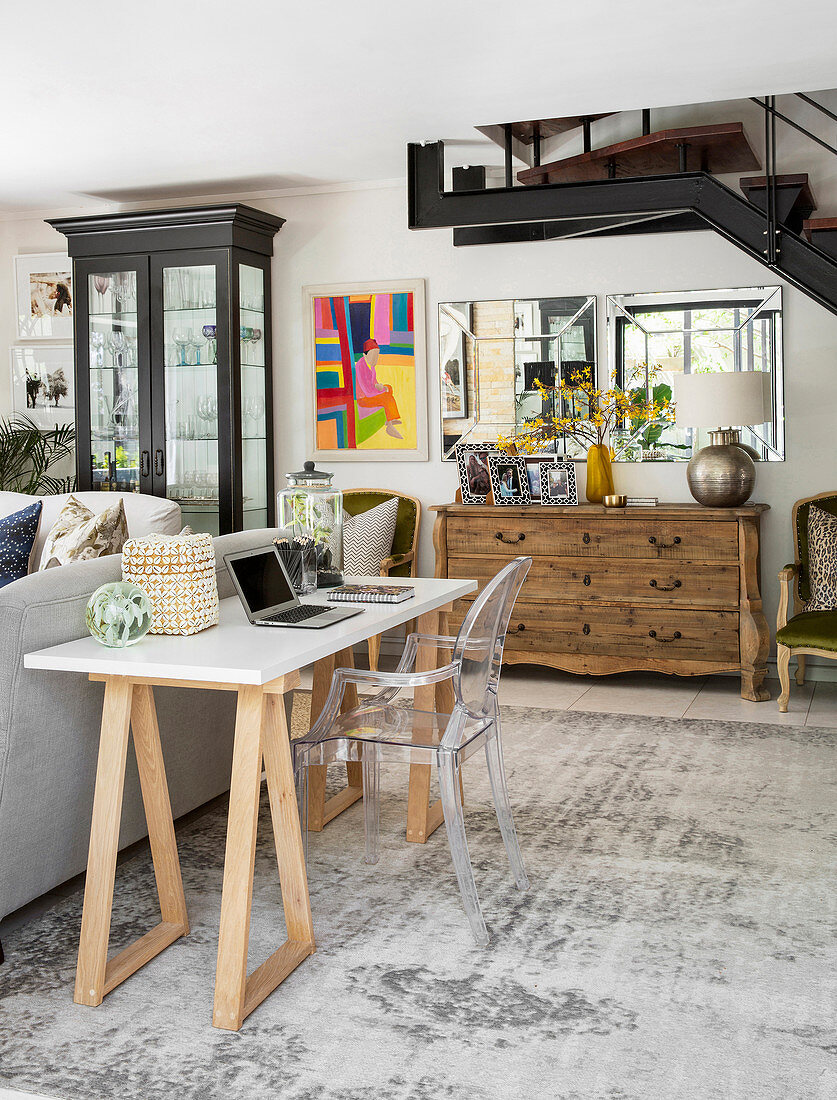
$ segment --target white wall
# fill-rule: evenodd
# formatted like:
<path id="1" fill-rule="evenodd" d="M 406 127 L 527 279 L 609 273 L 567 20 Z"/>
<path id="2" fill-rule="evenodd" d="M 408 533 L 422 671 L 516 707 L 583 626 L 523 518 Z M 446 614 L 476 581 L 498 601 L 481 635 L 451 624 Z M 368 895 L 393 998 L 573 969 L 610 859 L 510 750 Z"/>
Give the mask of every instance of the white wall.
<path id="1" fill-rule="evenodd" d="M 335 462 L 336 483 L 343 487 L 360 486 L 402 488 L 420 497 L 425 505 L 451 501 L 457 484 L 454 464 L 441 462 L 438 404 L 436 307 L 439 301 L 574 294 L 682 290 L 773 284 L 771 273 L 713 232 L 547 242 L 454 249 L 450 230 L 411 232 L 407 229 L 405 190 L 402 186 L 255 200 L 254 205 L 281 214 L 288 221 L 276 239 L 274 263 L 275 410 L 277 430 L 276 481 L 307 458 L 310 444 L 305 418 L 305 375 L 301 290 L 305 284 L 421 277 L 427 279 L 428 389 L 430 461 L 423 463 Z M 787 430 L 787 461 L 760 465 L 754 499 L 767 502 L 773 510 L 764 517 L 762 575 L 768 619 L 773 623 L 776 607 L 776 573 L 791 556 L 790 507 L 799 497 L 837 486 L 837 419 L 834 412 L 837 389 L 837 318 L 791 287 L 784 288 L 784 346 Z M 0 412 L 8 408 L 7 347 L 14 337 L 14 307 L 11 292 L 11 255 L 16 251 L 49 251 L 56 243 L 54 232 L 38 221 L 0 222 Z M 665 501 L 689 501 L 684 464 L 617 464 L 617 489 L 635 495 L 655 495 Z M 431 516 L 428 512 L 423 532 L 421 571 L 432 573 Z M 600 356 L 604 356 L 604 306 L 600 299 Z"/>

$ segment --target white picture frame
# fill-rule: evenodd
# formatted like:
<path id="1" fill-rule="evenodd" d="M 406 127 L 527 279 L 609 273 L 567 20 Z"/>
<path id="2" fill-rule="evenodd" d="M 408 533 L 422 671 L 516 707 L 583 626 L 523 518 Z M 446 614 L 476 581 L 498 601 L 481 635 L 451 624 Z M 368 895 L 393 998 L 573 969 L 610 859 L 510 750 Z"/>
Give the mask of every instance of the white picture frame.
<path id="1" fill-rule="evenodd" d="M 573 461 L 556 462 L 543 462 L 540 467 L 541 487 L 541 504 L 546 505 L 578 505 L 577 483 L 575 473 L 575 465 Z"/>
<path id="2" fill-rule="evenodd" d="M 524 458 L 520 456 L 511 456 L 499 453 L 489 457 L 489 464 L 494 502 L 495 506 L 518 506 L 531 504 L 531 497 Z"/>
<path id="3" fill-rule="evenodd" d="M 425 288 L 425 279 L 379 280 L 380 281 L 314 285 L 303 287 L 303 309 L 308 431 L 311 457 L 316 461 L 428 461 L 427 396 L 427 350 Z M 385 388 L 391 385 L 386 376 L 393 378 L 400 372 L 400 392 L 390 392 L 391 403 L 374 405 L 373 398 L 378 394 L 364 395 L 372 414 L 383 412 L 384 420 L 369 438 L 377 440 L 392 439 L 392 445 L 364 446 L 365 440 L 347 441 L 364 419 L 355 405 L 355 384 L 354 365 L 364 353 L 360 350 L 363 342 L 356 331 L 352 333 L 348 353 L 352 363 L 352 379 L 347 381 L 344 372 L 346 350 L 341 342 L 342 334 L 325 337 L 316 328 L 315 299 L 356 298 L 412 294 L 412 354 L 405 353 L 403 365 L 384 362 L 398 354 L 383 352 L 379 377 L 377 365 L 372 369 L 377 382 Z M 318 375 L 329 369 L 317 360 L 318 349 L 327 343 L 338 349 L 335 364 L 334 417 L 323 416 L 322 394 L 327 387 L 318 386 Z M 321 419 L 335 421 L 335 446 L 322 446 L 324 432 Z M 343 436 L 339 423 L 340 412 L 353 421 Z M 413 378 L 414 395 L 404 385 L 404 371 Z M 409 442 L 401 445 L 393 431 Z"/>
<path id="4" fill-rule="evenodd" d="M 28 341 L 52 340 L 73 341 L 73 312 L 75 304 L 75 291 L 72 279 L 72 262 L 66 253 L 33 253 L 14 256 L 14 280 L 16 299 L 17 329 L 18 339 Z"/>
<path id="5" fill-rule="evenodd" d="M 10 350 L 10 365 L 12 408 L 15 415 L 27 417 L 43 429 L 75 423 L 74 361 L 72 344 L 38 344 L 34 345 L 13 345 Z"/>

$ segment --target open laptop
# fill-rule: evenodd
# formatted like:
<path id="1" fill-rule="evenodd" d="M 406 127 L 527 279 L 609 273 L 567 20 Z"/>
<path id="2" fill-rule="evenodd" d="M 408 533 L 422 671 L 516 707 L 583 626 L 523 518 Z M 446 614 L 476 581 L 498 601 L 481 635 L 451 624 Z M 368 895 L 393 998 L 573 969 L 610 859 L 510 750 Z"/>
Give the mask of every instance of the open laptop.
<path id="1" fill-rule="evenodd" d="M 363 609 L 301 603 L 293 588 L 283 563 L 272 545 L 225 555 L 224 560 L 251 623 L 255 625 L 315 629 L 323 628 L 360 613 Z"/>

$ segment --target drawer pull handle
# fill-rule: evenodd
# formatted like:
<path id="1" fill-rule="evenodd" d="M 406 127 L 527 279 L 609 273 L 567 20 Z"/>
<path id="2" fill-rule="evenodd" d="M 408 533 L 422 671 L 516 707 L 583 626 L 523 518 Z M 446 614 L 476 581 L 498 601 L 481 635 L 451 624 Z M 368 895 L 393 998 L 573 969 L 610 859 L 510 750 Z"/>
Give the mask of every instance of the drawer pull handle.
<path id="1" fill-rule="evenodd" d="M 522 633 L 526 630 L 525 624 L 521 623 L 514 629 L 507 630 L 507 635 L 513 635 Z"/>
<path id="2" fill-rule="evenodd" d="M 673 584 L 668 586 L 659 585 L 656 579 L 649 580 L 649 585 L 659 591 L 671 591 L 680 588 L 683 583 L 679 580 L 675 580 Z"/>
<path id="3" fill-rule="evenodd" d="M 524 541 L 526 537 L 524 533 L 519 533 L 516 538 L 505 538 L 502 532 L 498 532 L 494 535 L 496 539 L 508 545 L 515 545 L 516 543 Z"/>
<path id="4" fill-rule="evenodd" d="M 583 578 L 583 583 L 586 587 L 591 585 L 591 577 L 589 574 L 585 574 Z"/>
<path id="5" fill-rule="evenodd" d="M 582 540 L 584 544 L 589 544 L 591 541 L 591 535 L 586 531 L 583 535 Z"/>
<path id="6" fill-rule="evenodd" d="M 660 542 L 660 544 L 655 536 L 650 536 L 648 540 L 650 544 L 655 545 L 662 549 L 668 548 L 672 548 L 673 546 L 681 544 L 681 537 L 677 536 L 674 537 L 671 543 Z"/>
<path id="7" fill-rule="evenodd" d="M 656 631 L 652 629 L 649 632 L 649 637 L 653 638 L 661 642 L 667 642 L 680 639 L 682 635 L 680 631 L 675 631 L 671 637 L 659 636 Z"/>
<path id="8" fill-rule="evenodd" d="M 583 626 L 582 631 L 585 636 L 590 634 L 591 629 L 589 624 L 585 623 Z"/>

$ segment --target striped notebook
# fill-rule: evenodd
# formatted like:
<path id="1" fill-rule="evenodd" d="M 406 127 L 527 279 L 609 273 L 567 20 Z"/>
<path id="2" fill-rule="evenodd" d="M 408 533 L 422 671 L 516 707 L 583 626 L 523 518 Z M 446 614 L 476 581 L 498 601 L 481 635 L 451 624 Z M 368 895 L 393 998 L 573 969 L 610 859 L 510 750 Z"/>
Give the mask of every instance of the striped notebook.
<path id="1" fill-rule="evenodd" d="M 327 600 L 338 602 L 391 603 L 399 603 L 413 597 L 415 589 L 411 586 L 379 585 L 370 584 L 368 585 L 344 585 L 331 590 L 327 594 Z"/>

